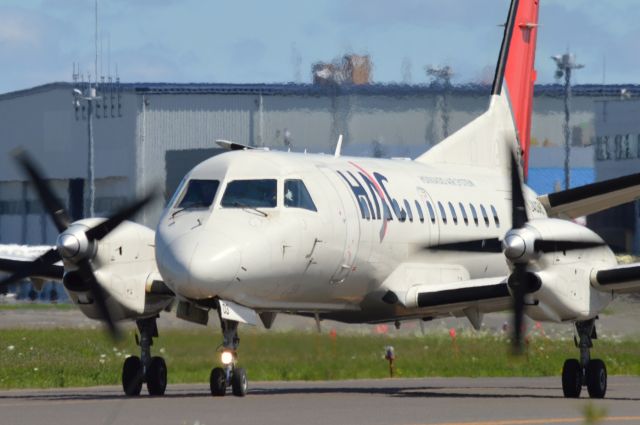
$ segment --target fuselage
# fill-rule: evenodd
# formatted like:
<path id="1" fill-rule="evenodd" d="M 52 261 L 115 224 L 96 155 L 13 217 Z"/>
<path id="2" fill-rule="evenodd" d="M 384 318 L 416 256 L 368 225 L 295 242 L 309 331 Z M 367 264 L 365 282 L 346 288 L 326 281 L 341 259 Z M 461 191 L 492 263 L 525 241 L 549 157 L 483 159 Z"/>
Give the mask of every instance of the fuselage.
<path id="1" fill-rule="evenodd" d="M 415 264 L 432 284 L 509 275 L 508 266 L 503 254 L 485 253 L 466 255 L 428 250 L 430 246 L 466 240 L 500 238 L 511 228 L 509 179 L 501 170 L 442 168 L 402 159 L 394 160 L 248 150 L 225 153 L 203 162 L 186 176 L 161 218 L 156 235 L 156 253 L 159 269 L 168 286 L 181 298 L 198 301 L 221 298 L 263 311 L 287 311 L 301 313 L 324 313 L 349 321 L 375 321 L 427 313 L 386 304 L 381 300 L 386 291 L 412 285 L 410 275 L 393 275 L 399 266 Z M 530 190 L 526 199 L 531 218 L 544 218 L 546 213 Z"/>

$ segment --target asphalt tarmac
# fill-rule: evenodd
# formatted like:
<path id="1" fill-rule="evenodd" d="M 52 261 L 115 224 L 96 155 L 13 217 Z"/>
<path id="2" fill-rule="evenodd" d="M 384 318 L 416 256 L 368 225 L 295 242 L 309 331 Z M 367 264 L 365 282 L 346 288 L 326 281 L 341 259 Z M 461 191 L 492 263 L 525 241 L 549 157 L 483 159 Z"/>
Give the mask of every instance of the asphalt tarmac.
<path id="1" fill-rule="evenodd" d="M 559 377 L 546 378 L 461 378 L 397 379 L 320 382 L 250 382 L 250 393 L 244 398 L 232 397 L 214 398 L 209 395 L 208 384 L 186 385 L 168 385 L 166 396 L 125 398 L 118 386 L 65 389 L 0 391 L 0 424 L 85 424 L 194 425 L 239 424 L 279 425 L 290 424 L 326 424 L 486 425 L 584 424 L 584 409 L 607 412 L 600 424 L 640 424 L 640 377 L 610 377 L 607 399 L 593 401 L 586 398 L 586 388 L 581 399 L 563 399 Z"/>

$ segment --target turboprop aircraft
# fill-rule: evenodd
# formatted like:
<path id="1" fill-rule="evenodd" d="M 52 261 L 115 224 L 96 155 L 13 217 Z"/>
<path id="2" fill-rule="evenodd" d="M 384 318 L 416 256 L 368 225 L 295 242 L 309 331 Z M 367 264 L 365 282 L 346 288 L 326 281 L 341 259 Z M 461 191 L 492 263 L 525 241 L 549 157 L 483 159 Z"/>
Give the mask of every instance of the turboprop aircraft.
<path id="1" fill-rule="evenodd" d="M 148 197 L 106 219 L 94 218 L 71 222 L 32 160 L 22 151 L 16 158 L 28 175 L 60 232 L 56 246 L 30 262 L 4 259 L 0 268 L 13 273 L 4 284 L 24 278 L 61 279 L 70 297 L 87 316 L 105 320 L 114 334 L 116 320 L 136 320 L 140 335 L 141 356 L 128 357 L 123 368 L 123 388 L 127 395 L 138 395 L 144 381 L 151 395 L 165 393 L 167 369 L 163 358 L 151 356 L 151 340 L 158 335 L 155 318 L 173 301 L 178 301 L 177 316 L 206 325 L 210 309 L 217 311 L 223 333 L 222 368 L 214 367 L 209 380 L 213 396 L 224 396 L 229 386 L 237 397 L 247 394 L 247 374 L 238 364 L 238 323 L 263 323 L 268 329 L 279 312 L 354 323 L 400 322 L 412 319 L 431 319 L 452 315 L 468 317 L 474 327 L 479 328 L 485 313 L 514 309 L 513 349 L 521 352 L 523 313 L 536 320 L 562 322 L 575 326 L 580 359 L 566 359 L 562 373 L 563 395 L 578 398 L 584 385 L 592 398 L 604 398 L 608 384 L 604 361 L 589 358 L 598 315 L 617 293 L 640 290 L 640 266 L 619 266 L 612 251 L 596 233 L 570 220 L 633 200 L 640 195 L 640 174 L 540 196 L 521 183 L 522 163 L 526 163 L 531 117 L 538 0 L 513 0 L 509 10 L 487 112 L 414 160 L 374 159 L 341 156 L 339 141 L 334 155 L 289 153 L 254 149 L 231 142 L 219 142 L 230 150 L 197 165 L 184 178 L 164 212 L 155 231 L 126 220 L 146 204 Z"/>

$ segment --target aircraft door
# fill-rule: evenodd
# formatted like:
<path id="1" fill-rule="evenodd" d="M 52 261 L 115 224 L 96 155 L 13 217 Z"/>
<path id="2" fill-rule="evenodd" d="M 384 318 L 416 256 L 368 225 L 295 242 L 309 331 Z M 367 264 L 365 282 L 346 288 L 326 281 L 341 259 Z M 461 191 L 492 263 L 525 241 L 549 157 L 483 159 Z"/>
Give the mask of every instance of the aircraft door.
<path id="1" fill-rule="evenodd" d="M 341 283 L 345 281 L 351 272 L 356 266 L 356 262 L 360 239 L 360 234 L 358 210 L 357 206 L 354 202 L 348 189 L 345 184 L 336 173 L 336 172 L 327 168 L 318 167 L 331 185 L 333 190 L 326 194 L 330 201 L 331 209 L 330 214 L 332 218 L 330 225 L 334 227 L 336 239 L 335 243 L 342 245 L 342 258 L 337 268 L 331 278 L 331 283 Z"/>
<path id="2" fill-rule="evenodd" d="M 429 245 L 435 245 L 439 244 L 440 231 L 439 224 L 440 222 L 437 218 L 436 205 L 428 192 L 422 187 L 418 187 L 418 195 L 425 218 L 425 222 L 429 227 Z"/>

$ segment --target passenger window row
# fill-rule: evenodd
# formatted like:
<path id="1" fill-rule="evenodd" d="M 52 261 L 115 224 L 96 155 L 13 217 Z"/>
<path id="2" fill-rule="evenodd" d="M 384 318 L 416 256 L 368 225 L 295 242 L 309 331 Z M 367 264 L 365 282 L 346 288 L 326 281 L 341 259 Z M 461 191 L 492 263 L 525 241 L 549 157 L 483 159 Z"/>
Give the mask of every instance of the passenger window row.
<path id="1" fill-rule="evenodd" d="M 484 205 L 480 204 L 479 207 L 480 215 L 475 205 L 471 203 L 468 204 L 468 210 L 462 202 L 458 202 L 457 209 L 453 202 L 448 202 L 446 207 L 442 202 L 438 201 L 436 205 L 438 210 L 441 222 L 446 225 L 450 222 L 454 225 L 458 225 L 460 220 L 464 225 L 469 226 L 471 219 L 476 226 L 480 226 L 481 220 L 485 227 L 489 227 L 491 223 L 490 217 Z M 436 210 L 430 201 L 426 202 L 428 215 L 432 224 L 435 224 L 437 220 Z M 500 227 L 500 220 L 496 209 L 493 205 L 489 205 L 490 210 L 494 225 L 498 228 Z M 416 208 L 420 218 L 420 222 L 424 222 L 422 210 L 418 202 L 416 200 Z M 407 203 L 407 210 L 410 211 Z"/>

